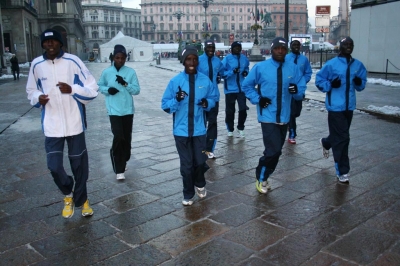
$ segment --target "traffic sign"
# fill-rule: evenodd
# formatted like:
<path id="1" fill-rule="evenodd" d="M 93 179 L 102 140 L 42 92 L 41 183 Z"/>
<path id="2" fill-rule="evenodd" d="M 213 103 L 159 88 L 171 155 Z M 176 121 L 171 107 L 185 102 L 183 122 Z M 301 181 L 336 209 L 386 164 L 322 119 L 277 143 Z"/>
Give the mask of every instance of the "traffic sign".
<path id="1" fill-rule="evenodd" d="M 322 15 L 324 16 L 315 17 L 315 26 L 318 27 L 329 27 L 330 25 L 330 16 L 328 15 Z"/>
<path id="2" fill-rule="evenodd" d="M 315 32 L 318 33 L 328 33 L 330 32 L 329 27 L 317 27 L 319 28 L 315 28 Z"/>
<path id="3" fill-rule="evenodd" d="M 330 12 L 331 6 L 316 6 L 316 13 L 314 14 L 319 15 L 330 15 Z"/>

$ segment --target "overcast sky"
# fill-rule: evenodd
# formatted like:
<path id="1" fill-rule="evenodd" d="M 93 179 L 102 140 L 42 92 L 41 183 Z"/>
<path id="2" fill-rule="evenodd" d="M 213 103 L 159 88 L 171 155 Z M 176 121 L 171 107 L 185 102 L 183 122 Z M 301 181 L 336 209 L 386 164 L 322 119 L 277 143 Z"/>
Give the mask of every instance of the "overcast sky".
<path id="1" fill-rule="evenodd" d="M 315 14 L 316 6 L 325 5 L 330 5 L 331 7 L 331 16 L 336 16 L 338 13 L 339 0 L 308 0 L 307 2 L 308 8 L 309 22 L 313 25 L 315 25 Z M 141 0 L 122 0 L 122 5 L 123 7 L 136 8 L 140 8 L 140 6 Z M 218 0 L 213 1 L 218 2 Z"/>

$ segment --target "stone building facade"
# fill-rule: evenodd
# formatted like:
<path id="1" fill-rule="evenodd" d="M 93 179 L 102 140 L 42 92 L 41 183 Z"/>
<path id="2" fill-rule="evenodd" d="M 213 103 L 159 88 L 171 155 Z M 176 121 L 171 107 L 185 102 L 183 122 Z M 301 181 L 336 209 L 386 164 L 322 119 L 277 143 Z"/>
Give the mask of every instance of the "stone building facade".
<path id="1" fill-rule="evenodd" d="M 254 15 L 256 14 L 255 7 L 256 2 L 252 0 L 215 0 L 209 3 L 208 9 L 203 7 L 204 1 L 190 0 L 185 1 L 177 0 L 141 0 L 142 32 L 142 40 L 157 43 L 163 43 L 176 42 L 179 38 L 186 41 L 195 40 L 203 40 L 205 37 L 213 39 L 217 42 L 229 43 L 229 38 L 233 36 L 235 40 L 253 42 L 255 31 L 250 28 L 255 24 Z M 284 32 L 285 10 L 285 0 L 257 0 L 257 7 L 259 14 L 264 16 L 268 12 L 273 22 L 268 25 L 260 21 L 257 23 L 262 25 L 263 30 L 259 31 L 261 43 L 268 37 L 283 36 Z M 308 29 L 307 0 L 289 0 L 289 33 L 298 34 L 307 33 Z M 179 20 L 177 14 L 182 14 Z"/>
<path id="2" fill-rule="evenodd" d="M 122 7 L 122 3 L 108 0 L 83 0 L 82 4 L 84 16 L 84 25 L 86 36 L 85 41 L 87 49 L 85 50 L 88 52 L 98 52 L 100 45 L 107 42 L 121 31 L 124 35 L 136 38 L 141 40 L 141 18 L 140 9 L 126 8 Z"/>
<path id="3" fill-rule="evenodd" d="M 82 12 L 81 0 L 44 0 L 40 1 L 18 0 L 0 0 L 1 15 L 2 47 L 0 53 L 4 54 L 6 49 L 17 55 L 20 63 L 30 62 L 36 57 L 43 53 L 40 42 L 40 33 L 49 28 L 58 30 L 62 34 L 64 41 L 64 45 L 63 49 L 68 52 L 83 57 L 85 49 L 85 45 L 83 41 L 85 33 L 83 29 Z"/>

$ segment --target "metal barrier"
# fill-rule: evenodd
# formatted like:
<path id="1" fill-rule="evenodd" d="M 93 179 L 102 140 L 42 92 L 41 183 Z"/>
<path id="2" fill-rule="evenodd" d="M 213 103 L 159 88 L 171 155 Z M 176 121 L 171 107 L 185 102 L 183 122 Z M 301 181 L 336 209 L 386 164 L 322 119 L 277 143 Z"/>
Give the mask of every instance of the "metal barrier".
<path id="1" fill-rule="evenodd" d="M 388 69 L 388 63 L 390 62 L 391 65 L 398 70 L 400 70 L 400 69 L 395 66 L 394 64 L 389 61 L 389 59 L 387 59 L 386 65 L 385 78 L 387 81 Z"/>

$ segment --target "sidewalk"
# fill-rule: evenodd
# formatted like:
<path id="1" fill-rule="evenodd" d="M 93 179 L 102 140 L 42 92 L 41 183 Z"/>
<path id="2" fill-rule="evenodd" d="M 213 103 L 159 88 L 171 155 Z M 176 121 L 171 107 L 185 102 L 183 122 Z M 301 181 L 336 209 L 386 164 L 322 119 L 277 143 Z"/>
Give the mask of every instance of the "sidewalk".
<path id="1" fill-rule="evenodd" d="M 221 97 L 218 127 L 217 159 L 207 161 L 211 168 L 206 174 L 208 196 L 189 207 L 182 207 L 182 184 L 179 168 L 179 159 L 172 134 L 172 116 L 160 110 L 161 97 L 169 80 L 184 68 L 178 61 L 163 60 L 160 66 L 170 70 L 154 67 L 147 62 L 128 62 L 138 73 L 142 93 L 134 98 L 136 110 L 133 127 L 132 154 L 125 181 L 119 182 L 115 179 L 109 156 L 112 138 L 109 121 L 102 94 L 87 106 L 88 129 L 86 135 L 90 167 L 90 178 L 88 184 L 89 199 L 95 214 L 88 218 L 82 217 L 78 208 L 71 219 L 61 218 L 62 198 L 47 169 L 43 135 L 41 131 L 39 110 L 30 106 L 25 93 L 26 78 L 0 85 L 0 265 L 241 265 L 375 265 L 397 265 L 400 260 L 400 153 L 399 124 L 386 121 L 364 112 L 355 111 L 351 129 L 350 158 L 351 166 L 350 185 L 337 184 L 332 156 L 324 160 L 318 139 L 328 134 L 327 114 L 320 100 L 306 102 L 298 122 L 297 145 L 285 143 L 280 161 L 275 172 L 270 178 L 272 189 L 267 195 L 261 195 L 256 191 L 254 173 L 263 149 L 262 136 L 254 106 L 250 105 L 245 131 L 246 139 L 227 138 L 224 120 L 224 97 Z M 377 105 L 399 99 L 394 91 L 376 85 L 376 89 L 368 87 L 356 96 L 367 95 L 366 104 Z M 89 63 L 88 67 L 97 79 L 108 63 Z M 68 159 L 65 155 L 64 163 L 69 174 Z M 384 90 L 391 99 L 381 99 Z"/>

